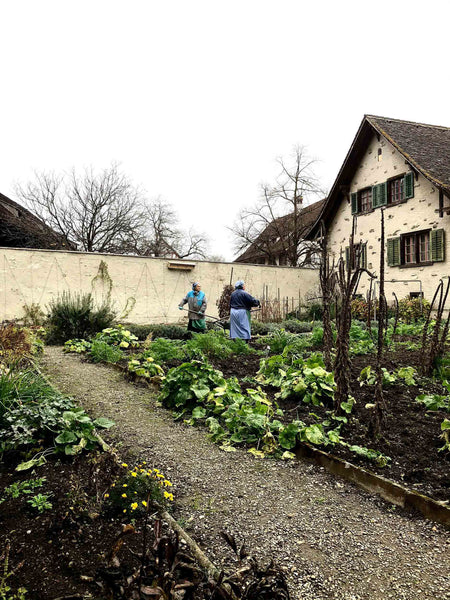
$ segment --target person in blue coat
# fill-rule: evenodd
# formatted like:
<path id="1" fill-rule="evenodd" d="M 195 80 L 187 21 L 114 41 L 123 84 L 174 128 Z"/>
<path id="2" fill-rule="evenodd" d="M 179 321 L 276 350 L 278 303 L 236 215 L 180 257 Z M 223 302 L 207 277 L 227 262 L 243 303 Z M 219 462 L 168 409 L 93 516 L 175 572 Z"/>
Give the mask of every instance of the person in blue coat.
<path id="1" fill-rule="evenodd" d="M 232 292 L 230 300 L 230 338 L 233 339 L 240 338 L 249 341 L 251 337 L 251 328 L 250 311 L 252 307 L 260 306 L 260 302 L 245 291 L 245 282 L 241 280 L 236 282 L 234 292 Z"/>
<path id="2" fill-rule="evenodd" d="M 201 291 L 201 286 L 199 282 L 194 282 L 192 288 L 182 300 L 179 305 L 179 309 L 182 310 L 184 305 L 187 303 L 189 312 L 188 313 L 188 330 L 193 332 L 204 333 L 206 329 L 205 313 L 207 305 L 206 297 L 203 291 Z"/>

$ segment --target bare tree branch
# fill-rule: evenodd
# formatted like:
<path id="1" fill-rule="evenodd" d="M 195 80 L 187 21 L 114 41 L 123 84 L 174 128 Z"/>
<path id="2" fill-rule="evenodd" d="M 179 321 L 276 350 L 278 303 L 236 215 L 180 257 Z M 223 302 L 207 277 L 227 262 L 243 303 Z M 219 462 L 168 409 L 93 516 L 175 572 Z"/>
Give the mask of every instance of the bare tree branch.
<path id="1" fill-rule="evenodd" d="M 314 174 L 314 167 L 317 161 L 308 157 L 304 147 L 295 146 L 287 163 L 282 157 L 277 159 L 280 171 L 273 185 L 261 184 L 261 192 L 260 199 L 254 207 L 242 209 L 232 229 L 235 239 L 235 249 L 238 254 L 251 247 L 254 252 L 268 259 L 269 264 L 274 263 L 277 256 L 285 256 L 288 264 L 300 266 L 309 262 L 312 255 L 318 251 L 317 245 L 303 240 L 307 226 L 303 209 L 313 197 L 322 196 L 324 192 Z"/>

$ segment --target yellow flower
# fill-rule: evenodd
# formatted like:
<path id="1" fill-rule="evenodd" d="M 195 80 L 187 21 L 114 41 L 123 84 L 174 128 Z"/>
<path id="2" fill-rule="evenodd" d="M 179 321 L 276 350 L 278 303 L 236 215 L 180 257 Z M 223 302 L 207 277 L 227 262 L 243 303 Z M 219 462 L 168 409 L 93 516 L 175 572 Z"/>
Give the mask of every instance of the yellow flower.
<path id="1" fill-rule="evenodd" d="M 127 484 L 123 484 L 123 487 L 128 487 Z"/>
<path id="2" fill-rule="evenodd" d="M 164 497 L 170 500 L 171 501 L 175 500 L 174 499 L 174 498 L 173 494 L 165 491 L 164 493 Z"/>
<path id="3" fill-rule="evenodd" d="M 146 472 L 145 471 L 145 470 L 141 468 L 139 471 L 142 473 Z"/>
<path id="4" fill-rule="evenodd" d="M 143 461 L 143 465 L 146 465 L 147 464 L 146 461 Z"/>
<path id="5" fill-rule="evenodd" d="M 113 482 L 112 487 L 115 487 L 116 484 L 114 483 Z"/>
<path id="6" fill-rule="evenodd" d="M 159 470 L 155 468 L 152 470 L 156 473 L 159 473 Z"/>
<path id="7" fill-rule="evenodd" d="M 109 497 L 109 493 L 105 493 L 104 496 L 104 498 L 108 498 Z"/>
<path id="8" fill-rule="evenodd" d="M 128 464 L 124 463 L 122 463 L 121 466 L 126 468 L 127 466 L 128 468 Z"/>
<path id="9" fill-rule="evenodd" d="M 172 487 L 173 485 L 169 480 L 165 480 L 164 483 L 166 487 Z"/>
<path id="10" fill-rule="evenodd" d="M 144 500 L 143 499 L 142 504 L 144 507 L 147 507 L 147 502 Z"/>
<path id="11" fill-rule="evenodd" d="M 137 477 L 137 473 L 136 472 L 132 472 L 131 475 L 131 476 L 136 477 Z"/>
<path id="12" fill-rule="evenodd" d="M 125 509 L 124 508 L 123 513 L 126 513 L 128 511 Z"/>
<path id="13" fill-rule="evenodd" d="M 122 498 L 127 498 L 127 494 L 125 493 L 123 493 L 122 496 Z"/>
<path id="14" fill-rule="evenodd" d="M 163 478 L 164 480 L 164 475 L 163 475 L 158 472 L 157 475 L 158 478 Z"/>
<path id="15" fill-rule="evenodd" d="M 138 503 L 136 502 L 132 503 L 131 506 L 132 510 L 133 510 L 137 509 L 138 505 Z"/>

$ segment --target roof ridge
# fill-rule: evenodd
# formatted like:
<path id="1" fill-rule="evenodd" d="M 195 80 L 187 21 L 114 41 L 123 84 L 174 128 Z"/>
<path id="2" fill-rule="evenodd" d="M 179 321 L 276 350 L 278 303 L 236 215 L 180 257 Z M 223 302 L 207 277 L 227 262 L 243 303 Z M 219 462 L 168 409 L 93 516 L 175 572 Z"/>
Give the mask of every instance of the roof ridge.
<path id="1" fill-rule="evenodd" d="M 378 119 L 386 121 L 393 121 L 393 122 L 409 124 L 418 126 L 423 127 L 434 128 L 444 130 L 450 130 L 450 127 L 438 125 L 429 124 L 418 122 L 387 117 L 366 114 L 364 115 L 368 120 L 373 119 Z"/>

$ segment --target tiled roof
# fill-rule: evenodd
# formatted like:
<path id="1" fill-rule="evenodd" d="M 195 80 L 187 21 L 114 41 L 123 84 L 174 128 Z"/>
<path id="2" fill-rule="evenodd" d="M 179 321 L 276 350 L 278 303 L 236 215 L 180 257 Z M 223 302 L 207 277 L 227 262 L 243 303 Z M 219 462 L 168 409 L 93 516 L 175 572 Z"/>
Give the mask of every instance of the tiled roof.
<path id="1" fill-rule="evenodd" d="M 0 193 L 0 246 L 12 247 L 44 249 L 64 249 L 73 250 L 75 247 L 54 231 L 38 218 L 25 208 L 4 195 Z"/>
<path id="2" fill-rule="evenodd" d="M 270 224 L 264 230 L 250 247 L 246 249 L 244 253 L 237 257 L 234 262 L 239 262 L 250 263 L 266 257 L 268 255 L 257 247 L 271 244 L 271 253 L 276 255 L 284 250 L 284 243 L 275 240 L 279 237 L 279 232 L 284 230 L 288 231 L 290 225 L 293 221 L 292 213 L 287 215 L 280 217 Z M 301 237 L 306 237 L 310 229 L 315 222 L 325 200 L 320 200 L 301 209 L 300 226 L 301 229 L 299 233 Z"/>
<path id="3" fill-rule="evenodd" d="M 450 128 L 381 117 L 366 115 L 366 119 L 376 130 L 390 141 L 405 157 L 418 170 L 426 177 L 441 187 L 446 188 L 450 193 Z"/>

